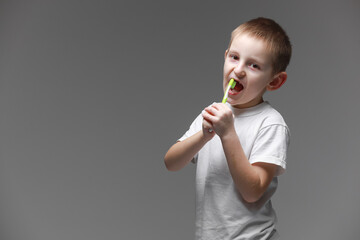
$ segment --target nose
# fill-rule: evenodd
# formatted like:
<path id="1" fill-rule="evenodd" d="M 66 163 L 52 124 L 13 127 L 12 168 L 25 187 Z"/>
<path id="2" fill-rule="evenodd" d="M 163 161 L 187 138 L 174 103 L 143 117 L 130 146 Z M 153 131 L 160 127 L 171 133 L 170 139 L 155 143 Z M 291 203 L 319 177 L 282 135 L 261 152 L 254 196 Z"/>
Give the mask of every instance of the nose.
<path id="1" fill-rule="evenodd" d="M 234 68 L 234 70 L 233 70 L 235 74 L 238 78 L 241 78 L 245 76 L 246 74 L 244 69 L 244 65 L 243 64 L 239 62 Z"/>

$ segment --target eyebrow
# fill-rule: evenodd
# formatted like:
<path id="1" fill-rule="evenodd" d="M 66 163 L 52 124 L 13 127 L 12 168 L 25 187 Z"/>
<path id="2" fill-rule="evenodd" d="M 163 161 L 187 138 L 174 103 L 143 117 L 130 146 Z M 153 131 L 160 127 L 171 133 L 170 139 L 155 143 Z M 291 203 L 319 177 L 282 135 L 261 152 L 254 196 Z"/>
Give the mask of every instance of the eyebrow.
<path id="1" fill-rule="evenodd" d="M 260 60 L 256 57 L 250 56 L 252 57 L 248 57 L 248 60 L 254 61 L 259 64 L 261 65 L 265 65 L 265 64 L 264 62 Z M 235 54 L 241 56 L 238 52 L 233 50 L 229 50 L 228 54 Z"/>

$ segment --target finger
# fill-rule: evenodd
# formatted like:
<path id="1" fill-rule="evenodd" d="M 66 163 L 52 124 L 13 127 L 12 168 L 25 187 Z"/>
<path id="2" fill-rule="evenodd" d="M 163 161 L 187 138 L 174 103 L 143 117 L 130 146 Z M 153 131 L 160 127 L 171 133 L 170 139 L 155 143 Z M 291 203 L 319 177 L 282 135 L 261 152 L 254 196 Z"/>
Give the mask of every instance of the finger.
<path id="1" fill-rule="evenodd" d="M 206 111 L 203 111 L 202 114 L 203 119 L 207 120 L 207 121 L 212 123 L 213 122 L 216 120 L 215 116 Z"/>
<path id="2" fill-rule="evenodd" d="M 219 116 L 218 115 L 222 113 L 220 112 L 227 112 L 225 111 L 229 110 L 231 111 L 229 107 L 225 104 L 221 103 L 216 103 L 212 105 L 212 109 L 214 114 L 215 115 Z"/>
<path id="3" fill-rule="evenodd" d="M 206 107 L 204 110 L 204 112 L 206 112 L 212 115 L 214 115 L 213 110 L 213 108 L 211 107 Z"/>
<path id="4" fill-rule="evenodd" d="M 203 129 L 209 133 L 210 134 L 214 134 L 213 128 L 212 124 L 208 121 L 204 119 L 203 120 Z"/>
<path id="5" fill-rule="evenodd" d="M 223 103 L 220 103 L 216 105 L 216 107 L 218 110 L 218 111 L 223 113 L 224 114 L 229 115 L 227 116 L 232 115 L 233 117 L 233 113 L 229 106 Z"/>
<path id="6" fill-rule="evenodd" d="M 205 119 L 203 121 L 203 127 L 206 129 L 211 129 L 213 127 L 211 122 L 210 122 Z"/>
<path id="7" fill-rule="evenodd" d="M 214 116 L 218 115 L 219 111 L 219 109 L 214 105 L 211 106 L 206 108 L 205 107 L 205 111 Z"/>
<path id="8" fill-rule="evenodd" d="M 214 103 L 210 106 L 213 108 L 217 110 L 221 109 L 220 108 L 219 105 L 222 105 L 219 103 Z"/>
<path id="9" fill-rule="evenodd" d="M 220 111 L 230 108 L 225 104 L 223 103 L 216 103 L 218 104 L 214 105 L 215 108 Z"/>

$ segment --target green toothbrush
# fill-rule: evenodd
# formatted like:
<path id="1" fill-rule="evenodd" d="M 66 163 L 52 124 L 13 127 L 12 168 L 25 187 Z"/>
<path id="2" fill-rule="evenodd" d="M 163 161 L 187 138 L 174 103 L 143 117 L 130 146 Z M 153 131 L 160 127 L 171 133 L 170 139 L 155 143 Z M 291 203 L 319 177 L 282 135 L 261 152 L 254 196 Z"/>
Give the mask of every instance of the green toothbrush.
<path id="1" fill-rule="evenodd" d="M 228 93 L 231 87 L 233 90 L 236 84 L 235 80 L 233 79 L 232 78 L 229 82 L 229 83 L 226 90 L 223 98 L 222 103 L 226 103 L 227 101 L 228 95 Z M 210 132 L 214 131 L 212 129 L 208 129 L 209 133 Z"/>
<path id="2" fill-rule="evenodd" d="M 236 84 L 237 83 L 233 80 L 235 79 L 231 79 L 229 82 L 229 83 L 226 90 L 223 98 L 222 103 L 226 103 L 227 101 L 228 95 L 228 91 L 229 93 L 230 88 L 233 89 L 234 89 L 234 88 Z"/>

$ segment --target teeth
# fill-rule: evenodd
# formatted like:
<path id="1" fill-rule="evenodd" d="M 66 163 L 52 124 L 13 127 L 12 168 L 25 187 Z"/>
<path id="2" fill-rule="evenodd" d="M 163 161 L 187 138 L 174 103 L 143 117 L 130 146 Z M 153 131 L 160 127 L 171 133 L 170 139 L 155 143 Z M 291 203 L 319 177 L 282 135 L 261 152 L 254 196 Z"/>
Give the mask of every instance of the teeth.
<path id="1" fill-rule="evenodd" d="M 236 84 L 233 90 L 234 90 L 238 92 L 242 90 L 244 88 L 242 84 L 238 81 L 234 80 Z"/>

